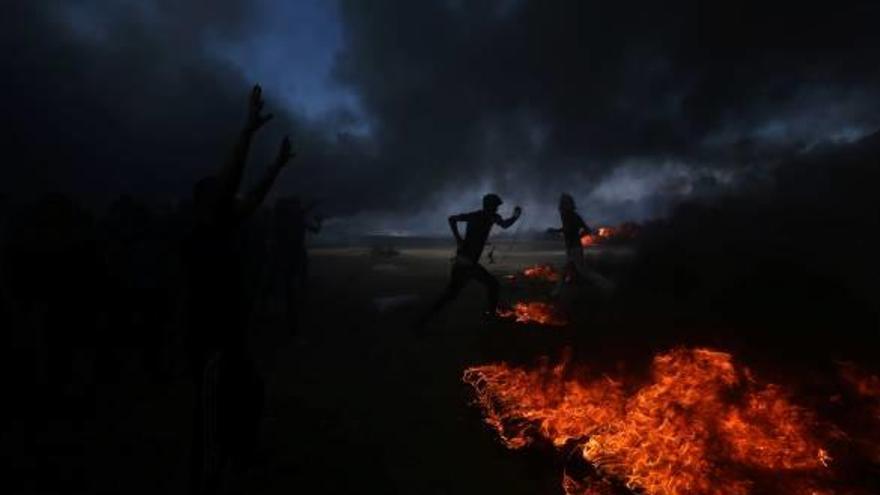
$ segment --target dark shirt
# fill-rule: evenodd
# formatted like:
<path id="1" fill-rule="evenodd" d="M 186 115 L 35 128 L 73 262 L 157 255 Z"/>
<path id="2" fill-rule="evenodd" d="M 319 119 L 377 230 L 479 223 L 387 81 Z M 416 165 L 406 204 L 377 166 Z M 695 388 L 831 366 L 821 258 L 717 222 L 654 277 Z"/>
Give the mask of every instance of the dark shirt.
<path id="1" fill-rule="evenodd" d="M 455 217 L 458 221 L 463 221 L 467 224 L 463 243 L 458 250 L 458 254 L 474 262 L 478 262 L 493 224 L 500 223 L 503 219 L 496 213 L 491 213 L 484 210 L 478 210 L 472 212 L 459 215 Z"/>
<path id="2" fill-rule="evenodd" d="M 284 251 L 298 251 L 305 250 L 305 244 L 307 225 L 304 213 L 300 212 L 280 212 L 276 214 L 275 223 L 275 239 L 279 248 Z"/>
<path id="3" fill-rule="evenodd" d="M 586 224 L 577 212 L 572 210 L 561 210 L 560 214 L 562 222 L 562 228 L 566 249 L 576 248 L 580 246 L 580 231 L 582 230 L 586 233 L 590 233 L 591 229 Z"/>
<path id="4" fill-rule="evenodd" d="M 240 220 L 227 208 L 197 221 L 192 230 L 186 244 L 185 259 L 189 273 L 190 339 L 191 352 L 203 354 L 209 350 L 222 349 L 234 349 L 244 344 L 244 296 L 241 272 L 241 255 Z"/>

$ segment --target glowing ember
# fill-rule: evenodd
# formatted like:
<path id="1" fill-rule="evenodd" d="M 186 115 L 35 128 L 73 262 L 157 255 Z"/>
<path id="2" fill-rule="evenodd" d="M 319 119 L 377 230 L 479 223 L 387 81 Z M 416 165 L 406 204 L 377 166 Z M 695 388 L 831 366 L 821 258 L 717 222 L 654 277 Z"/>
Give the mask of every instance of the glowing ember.
<path id="1" fill-rule="evenodd" d="M 859 399 L 858 411 L 861 418 L 859 429 L 862 438 L 857 439 L 857 448 L 863 452 L 875 464 L 880 465 L 880 376 L 866 372 L 851 362 L 838 362 L 838 371 L 845 384 Z"/>
<path id="2" fill-rule="evenodd" d="M 543 302 L 519 302 L 514 304 L 511 309 L 499 309 L 497 315 L 502 318 L 513 318 L 518 323 L 536 323 L 541 325 L 554 326 L 565 326 L 568 322 L 558 314 L 556 310 L 551 304 Z"/>
<path id="3" fill-rule="evenodd" d="M 880 377 L 868 374 L 858 368 L 854 363 L 848 362 L 839 362 L 838 365 L 841 377 L 862 397 L 874 399 L 880 399 Z"/>
<path id="4" fill-rule="evenodd" d="M 598 242 L 596 237 L 594 235 L 590 234 L 584 234 L 581 238 L 580 240 L 582 247 L 588 247 Z"/>
<path id="5" fill-rule="evenodd" d="M 581 238 L 581 245 L 584 247 L 597 244 L 601 242 L 612 238 L 615 236 L 616 230 L 611 227 L 601 227 L 593 234 L 584 234 Z"/>
<path id="6" fill-rule="evenodd" d="M 639 227 L 636 223 L 628 222 L 616 227 L 600 227 L 592 234 L 584 234 L 580 240 L 582 246 L 587 247 L 595 245 L 603 242 L 615 240 L 629 240 L 633 239 L 638 235 Z"/>
<path id="7" fill-rule="evenodd" d="M 810 433 L 816 422 L 811 413 L 791 403 L 784 391 L 773 384 L 759 384 L 745 368 L 736 368 L 729 354 L 706 349 L 677 349 L 654 357 L 651 381 L 627 397 L 620 382 L 604 377 L 588 377 L 585 373 L 567 372 L 565 364 L 528 371 L 498 364 L 466 369 L 463 380 L 473 387 L 487 423 L 495 429 L 504 444 L 511 448 L 521 448 L 540 438 L 560 447 L 574 440 L 584 460 L 604 476 L 621 481 L 628 489 L 644 494 L 745 494 L 754 492 L 755 479 L 748 473 L 765 472 L 804 474 L 825 468 L 833 460 Z M 566 475 L 566 493 L 592 493 L 584 484 Z M 777 493 L 802 493 L 805 485 L 800 481 L 786 488 L 776 488 Z"/>
<path id="8" fill-rule="evenodd" d="M 555 282 L 559 280 L 560 275 L 552 266 L 539 264 L 528 267 L 523 270 L 523 274 L 526 278 L 542 280 L 550 282 Z"/>

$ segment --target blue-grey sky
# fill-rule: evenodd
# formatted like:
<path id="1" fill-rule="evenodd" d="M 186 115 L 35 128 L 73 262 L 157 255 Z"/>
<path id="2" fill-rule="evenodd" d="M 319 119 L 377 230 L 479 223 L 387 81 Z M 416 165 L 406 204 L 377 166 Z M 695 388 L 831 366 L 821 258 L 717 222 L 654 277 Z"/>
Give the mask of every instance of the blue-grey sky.
<path id="1" fill-rule="evenodd" d="M 877 2 L 843 1 L 827 6 L 791 2 L 693 1 L 619 3 L 523 0 L 501 2 L 309 0 L 47 0 L 41 3 L 15 0 L 2 20 L 3 62 L 11 76 L 3 81 L 7 125 L 27 166 L 5 170 L 4 180 L 22 194 L 61 189 L 102 201 L 124 192 L 165 201 L 182 201 L 194 181 L 218 167 L 242 118 L 248 87 L 260 82 L 275 120 L 257 140 L 246 183 L 256 180 L 283 133 L 292 133 L 299 151 L 296 166 L 283 175 L 273 194 L 324 197 L 328 216 L 379 220 L 382 225 L 442 230 L 448 210 L 473 208 L 489 189 L 526 208 L 534 228 L 553 221 L 553 203 L 563 189 L 575 195 L 584 211 L 600 223 L 664 216 L 680 200 L 734 192 L 765 182 L 776 164 L 827 143 L 852 143 L 880 128 L 880 35 L 871 20 L 879 15 Z"/>
<path id="2" fill-rule="evenodd" d="M 246 39 L 228 40 L 216 35 L 209 43 L 218 56 L 233 63 L 248 80 L 262 81 L 267 92 L 277 95 L 285 105 L 300 112 L 310 118 L 317 118 L 341 108 L 358 108 L 354 93 L 333 80 L 332 74 L 336 55 L 342 47 L 343 31 L 336 4 L 326 0 L 300 0 L 294 1 L 254 0 L 252 8 L 255 12 L 254 25 L 258 27 Z"/>

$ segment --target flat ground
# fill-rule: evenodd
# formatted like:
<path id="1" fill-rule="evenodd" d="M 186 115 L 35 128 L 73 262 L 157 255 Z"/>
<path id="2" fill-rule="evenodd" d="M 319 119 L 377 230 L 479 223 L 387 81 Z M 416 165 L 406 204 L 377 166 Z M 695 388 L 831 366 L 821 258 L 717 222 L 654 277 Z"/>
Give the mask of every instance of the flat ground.
<path id="1" fill-rule="evenodd" d="M 470 494 L 559 494 L 560 460 L 536 448 L 514 453 L 501 446 L 470 403 L 470 392 L 460 379 L 466 367 L 503 360 L 530 364 L 541 355 L 557 358 L 565 347 L 573 346 L 575 356 L 598 367 L 631 367 L 634 374 L 647 365 L 651 354 L 674 345 L 696 343 L 719 346 L 761 368 L 762 359 L 781 374 L 787 371 L 777 353 L 754 351 L 748 341 L 721 327 L 708 329 L 675 314 L 659 322 L 649 314 L 632 314 L 624 304 L 585 290 L 563 297 L 573 322 L 567 329 L 484 322 L 479 315 L 485 298 L 479 284 L 470 284 L 457 300 L 420 332 L 411 328 L 413 320 L 447 283 L 451 246 L 404 248 L 398 256 L 376 257 L 366 247 L 313 249 L 312 254 L 312 288 L 298 335 L 288 335 L 277 299 L 265 300 L 255 313 L 252 346 L 268 392 L 259 463 L 251 471 L 230 481 L 231 491 L 254 494 L 335 493 Z M 168 385 L 134 384 L 113 388 L 86 405 L 85 419 L 60 418 L 39 425 L 22 423 L 5 438 L 16 446 L 16 484 L 22 493 L 181 493 L 185 492 L 192 390 L 183 372 Z M 532 243 L 496 253 L 499 263 L 486 266 L 500 278 L 535 263 L 561 264 L 564 256 L 557 243 Z M 617 278 L 627 270 L 631 253 L 625 248 L 590 249 L 588 256 L 608 277 Z M 546 298 L 550 286 L 504 283 L 503 300 Z"/>
<path id="2" fill-rule="evenodd" d="M 460 377 L 466 367 L 503 358 L 514 346 L 504 341 L 506 332 L 525 332 L 519 325 L 484 323 L 480 316 L 485 298 L 481 285 L 472 282 L 453 303 L 421 332 L 410 328 L 414 319 L 443 289 L 447 281 L 451 248 L 404 249 L 398 257 L 374 258 L 361 248 L 314 250 L 314 279 L 319 280 L 304 333 L 269 351 L 264 360 L 270 395 L 266 440 L 273 474 L 260 477 L 260 493 L 285 493 L 305 482 L 319 492 L 346 493 L 365 491 L 388 493 L 458 494 L 475 493 L 552 493 L 559 489 L 559 472 L 546 457 L 510 455 L 483 425 L 476 410 L 469 406 L 470 396 Z M 535 263 L 560 263 L 564 254 L 552 245 L 538 243 L 499 254 L 498 263 L 486 266 L 499 278 Z M 507 300 L 520 296 L 507 283 L 502 297 Z M 553 332 L 553 329 L 530 328 L 530 332 Z M 397 307 L 388 298 L 401 297 Z M 393 307 L 379 310 L 385 300 Z"/>

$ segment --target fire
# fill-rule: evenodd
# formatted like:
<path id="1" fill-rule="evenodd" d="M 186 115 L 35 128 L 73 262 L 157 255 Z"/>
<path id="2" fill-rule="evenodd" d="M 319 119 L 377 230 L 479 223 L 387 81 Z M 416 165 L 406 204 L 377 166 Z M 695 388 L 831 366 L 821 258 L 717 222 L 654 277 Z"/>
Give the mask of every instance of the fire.
<path id="1" fill-rule="evenodd" d="M 616 227 L 600 227 L 592 234 L 584 234 L 580 239 L 582 247 L 589 247 L 604 242 L 615 240 L 630 240 L 635 238 L 638 234 L 639 230 L 639 226 L 632 222 L 628 222 Z"/>
<path id="2" fill-rule="evenodd" d="M 790 403 L 781 389 L 773 385 L 761 386 L 748 378 L 749 373 L 738 373 L 729 354 L 703 349 L 691 350 L 679 349 L 656 357 L 653 364 L 653 383 L 641 389 L 628 400 L 625 415 L 609 425 L 607 430 L 590 438 L 583 450 L 584 458 L 598 466 L 602 471 L 623 480 L 630 489 L 639 489 L 652 494 L 697 493 L 729 494 L 750 493 L 749 482 L 728 471 L 737 465 L 776 470 L 809 469 L 822 467 L 821 448 L 805 429 L 812 421 L 807 412 Z M 746 388 L 740 401 L 733 402 L 725 399 L 740 386 Z"/>
<path id="3" fill-rule="evenodd" d="M 528 267 L 523 270 L 523 274 L 526 278 L 542 280 L 550 282 L 555 282 L 559 280 L 560 275 L 551 265 L 543 264 L 538 264 Z"/>
<path id="4" fill-rule="evenodd" d="M 619 481 L 634 492 L 657 495 L 686 494 L 690 493 L 728 495 L 752 493 L 754 481 L 748 473 L 774 471 L 803 473 L 826 468 L 832 458 L 810 431 L 817 421 L 809 411 L 792 403 L 785 392 L 776 385 L 758 383 L 747 369 L 735 366 L 730 354 L 708 349 L 676 349 L 654 357 L 650 382 L 628 395 L 621 381 L 606 377 L 589 377 L 585 372 L 568 372 L 565 364 L 528 371 L 499 364 L 476 367 L 466 370 L 462 379 L 473 387 L 487 423 L 496 431 L 504 444 L 511 448 L 521 448 L 541 438 L 559 447 L 575 441 L 579 454 L 602 476 Z M 567 494 L 588 493 L 581 484 L 566 475 Z"/>
<path id="5" fill-rule="evenodd" d="M 597 240 L 593 235 L 589 234 L 585 234 L 580 238 L 581 246 L 584 247 L 588 247 L 595 244 Z"/>
<path id="6" fill-rule="evenodd" d="M 478 403 L 483 410 L 485 421 L 496 430 L 501 440 L 508 448 L 517 449 L 530 445 L 538 438 L 550 440 L 556 447 L 562 447 L 568 440 L 584 438 L 623 413 L 624 395 L 621 383 L 603 376 L 591 381 L 569 374 L 565 363 L 550 367 L 546 362 L 535 371 L 512 368 L 502 363 L 469 368 L 464 373 L 463 380 L 474 388 Z"/>
<path id="7" fill-rule="evenodd" d="M 584 247 L 594 245 L 612 238 L 616 235 L 617 230 L 611 227 L 599 227 L 594 234 L 584 234 L 581 238 L 581 245 Z"/>
<path id="8" fill-rule="evenodd" d="M 541 325 L 554 326 L 565 326 L 568 322 L 559 315 L 557 311 L 551 304 L 543 302 L 518 302 L 513 305 L 511 309 L 499 309 L 497 313 L 499 317 L 506 318 L 514 318 L 517 323 L 536 323 Z"/>

